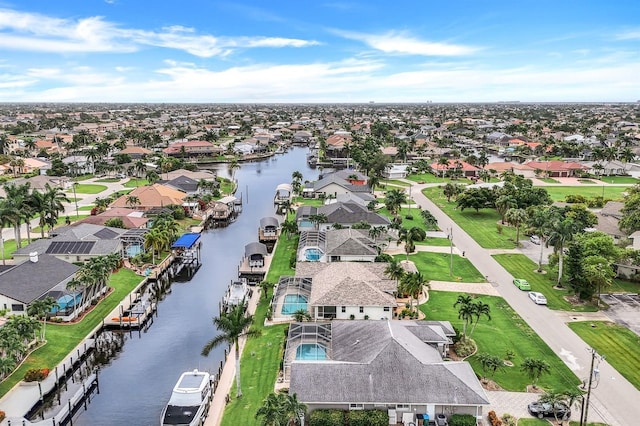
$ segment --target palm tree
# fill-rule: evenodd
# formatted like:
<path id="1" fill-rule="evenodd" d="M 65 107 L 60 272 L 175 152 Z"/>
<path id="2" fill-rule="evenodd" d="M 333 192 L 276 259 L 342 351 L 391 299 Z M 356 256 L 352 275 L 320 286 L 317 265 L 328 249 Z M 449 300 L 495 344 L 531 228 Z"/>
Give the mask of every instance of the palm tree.
<path id="1" fill-rule="evenodd" d="M 27 201 L 28 204 L 33 212 L 39 215 L 39 225 L 41 232 L 41 238 L 44 238 L 44 229 L 47 224 L 51 229 L 57 222 L 59 213 L 64 211 L 63 201 L 69 203 L 69 200 L 61 189 L 52 187 L 47 183 L 45 186 L 45 192 L 36 191 L 32 191 Z"/>
<path id="2" fill-rule="evenodd" d="M 224 342 L 234 346 L 235 350 L 235 372 L 236 378 L 237 398 L 242 396 L 240 376 L 240 353 L 239 341 L 240 337 L 245 336 L 249 337 L 259 335 L 260 331 L 256 329 L 246 329 L 253 323 L 253 316 L 249 315 L 245 316 L 245 310 L 243 305 L 236 305 L 228 313 L 223 313 L 218 317 L 213 317 L 213 323 L 215 327 L 220 333 L 206 344 L 201 351 L 202 356 L 208 356 L 211 350 Z"/>
<path id="3" fill-rule="evenodd" d="M 491 320 L 490 312 L 491 310 L 490 305 L 489 305 L 479 300 L 471 304 L 473 311 L 473 315 L 475 318 L 475 323 L 472 319 L 473 324 L 469 335 L 470 338 L 473 334 L 475 329 L 479 321 L 482 316 L 486 316 L 489 321 Z"/>
<path id="4" fill-rule="evenodd" d="M 400 286 L 403 292 L 409 294 L 410 298 L 410 306 L 413 311 L 413 300 L 418 301 L 419 297 L 423 292 L 425 284 L 427 287 L 429 282 L 420 272 L 405 273 L 401 281 Z M 418 308 L 418 303 L 416 303 L 415 311 L 417 314 Z"/>
<path id="5" fill-rule="evenodd" d="M 260 424 L 262 426 L 285 426 L 286 424 L 284 409 L 284 405 L 282 402 L 281 394 L 277 394 L 272 392 L 263 400 L 263 405 L 256 411 L 255 418 L 262 417 Z"/>
<path id="6" fill-rule="evenodd" d="M 520 228 L 523 223 L 525 223 L 528 217 L 526 210 L 517 208 L 512 208 L 507 211 L 505 216 L 507 220 L 507 222 L 516 227 L 516 239 L 515 243 L 517 248 L 519 245 L 519 238 Z"/>
<path id="7" fill-rule="evenodd" d="M 160 178 L 159 174 L 155 171 L 155 170 L 151 169 L 147 171 L 145 175 L 146 180 L 151 184 L 152 184 L 159 180 Z"/>
<path id="8" fill-rule="evenodd" d="M 517 208 L 517 203 L 514 197 L 510 195 L 503 195 L 498 197 L 495 203 L 496 209 L 499 214 L 500 214 L 501 218 L 501 222 L 504 226 L 505 220 L 505 216 L 508 210 L 513 208 Z"/>
<path id="9" fill-rule="evenodd" d="M 463 339 L 466 339 L 466 329 L 469 322 L 473 318 L 474 310 L 472 306 L 473 302 L 473 298 L 466 294 L 459 294 L 453 306 L 454 308 L 459 306 L 458 311 L 458 318 L 464 320 L 463 327 Z"/>
<path id="10" fill-rule="evenodd" d="M 45 340 L 46 327 L 47 317 L 52 308 L 56 307 L 60 308 L 56 301 L 53 297 L 46 297 L 46 298 L 33 301 L 28 307 L 27 312 L 30 315 L 35 317 L 40 320 L 43 320 L 43 326 L 41 330 L 41 336 L 40 340 L 43 341 Z"/>
<path id="11" fill-rule="evenodd" d="M 281 231 L 287 234 L 287 239 L 291 239 L 290 238 L 292 234 L 296 234 L 298 231 L 298 227 L 297 225 L 294 221 L 286 220 L 281 224 Z"/>
<path id="12" fill-rule="evenodd" d="M 303 403 L 297 400 L 297 394 L 282 394 L 281 401 L 287 426 L 299 426 L 302 424 L 301 421 L 302 416 L 307 412 L 307 406 Z"/>
<path id="13" fill-rule="evenodd" d="M 550 373 L 550 366 L 546 361 L 539 359 L 530 358 L 526 358 L 521 366 L 521 371 L 525 372 L 531 381 L 534 388 L 537 388 L 537 382 L 543 373 Z"/>
<path id="14" fill-rule="evenodd" d="M 16 244 L 16 248 L 21 248 L 21 234 L 20 229 L 24 216 L 25 211 L 24 208 L 29 197 L 30 183 L 26 183 L 21 185 L 11 185 L 5 184 L 4 188 L 6 195 L 5 215 L 13 226 Z"/>
<path id="15" fill-rule="evenodd" d="M 405 242 L 405 251 L 408 261 L 408 255 L 414 251 L 415 247 L 414 241 L 423 241 L 426 237 L 426 232 L 422 229 L 417 227 L 413 227 L 409 229 L 403 228 L 400 230 L 398 240 Z"/>
<path id="16" fill-rule="evenodd" d="M 449 160 L 445 157 L 440 157 L 437 164 L 440 166 L 443 166 L 441 167 L 442 171 L 442 178 L 444 181 L 445 174 L 449 167 Z"/>
<path id="17" fill-rule="evenodd" d="M 319 229 L 319 225 L 322 223 L 326 223 L 327 221 L 327 217 L 325 214 L 319 213 L 321 214 L 314 214 L 309 216 L 308 220 L 314 224 L 315 229 Z"/>
<path id="18" fill-rule="evenodd" d="M 562 287 L 561 282 L 563 271 L 564 248 L 573 238 L 573 236 L 576 231 L 576 226 L 571 218 L 566 218 L 562 219 L 558 219 L 551 224 L 549 234 L 547 240 L 547 245 L 552 245 L 556 254 L 558 255 L 558 271 L 557 286 Z"/>
<path id="19" fill-rule="evenodd" d="M 400 281 L 405 274 L 405 271 L 401 265 L 396 259 L 392 259 L 388 264 L 383 273 L 388 277 L 396 281 L 396 286 L 400 291 L 399 286 Z"/>
<path id="20" fill-rule="evenodd" d="M 407 203 L 407 196 L 405 192 L 397 189 L 393 189 L 386 192 L 384 205 L 387 209 L 392 215 L 396 216 L 401 209 L 401 205 Z"/>
<path id="21" fill-rule="evenodd" d="M 147 168 L 146 164 L 141 160 L 137 160 L 134 164 L 134 169 L 138 178 L 141 178 L 144 174 L 146 172 Z"/>
<path id="22" fill-rule="evenodd" d="M 4 228 L 11 224 L 11 218 L 12 214 L 10 210 L 11 207 L 8 202 L 4 198 L 0 197 L 0 254 L 2 258 L 3 265 L 7 265 L 6 264 L 3 233 Z"/>
<path id="23" fill-rule="evenodd" d="M 168 244 L 169 238 L 169 233 L 159 228 L 153 228 L 144 234 L 144 248 L 148 250 L 149 248 L 152 252 L 152 263 L 155 263 L 155 256 L 156 252 L 161 253 L 163 248 Z"/>
<path id="24" fill-rule="evenodd" d="M 126 198 L 126 205 L 130 206 L 135 208 L 136 206 L 140 205 L 140 198 L 134 195 L 128 195 Z"/>
<path id="25" fill-rule="evenodd" d="M 293 320 L 297 322 L 302 322 L 311 320 L 312 318 L 308 311 L 305 309 L 299 309 L 292 313 Z"/>
<path id="26" fill-rule="evenodd" d="M 0 379 L 4 379 L 4 377 L 5 377 L 15 369 L 16 365 L 16 361 L 15 361 L 14 357 L 7 355 L 5 356 L 0 357 Z"/>

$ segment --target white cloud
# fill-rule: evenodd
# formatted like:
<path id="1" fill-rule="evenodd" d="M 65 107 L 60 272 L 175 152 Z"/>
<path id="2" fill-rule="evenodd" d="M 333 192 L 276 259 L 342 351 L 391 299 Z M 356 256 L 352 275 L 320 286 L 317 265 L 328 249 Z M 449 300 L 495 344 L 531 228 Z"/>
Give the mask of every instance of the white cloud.
<path id="1" fill-rule="evenodd" d="M 178 25 L 165 27 L 160 32 L 129 28 L 122 28 L 116 24 L 106 21 L 101 17 L 91 17 L 77 20 L 54 18 L 39 14 L 0 9 L 0 49 L 61 53 L 94 52 L 135 52 L 143 45 L 182 50 L 196 56 L 204 58 L 229 55 L 234 48 L 278 48 L 289 47 L 298 48 L 316 45 L 317 41 L 274 37 L 218 37 L 206 34 L 198 34 L 195 29 Z"/>
<path id="2" fill-rule="evenodd" d="M 383 34 L 368 34 L 338 30 L 333 30 L 334 33 L 345 38 L 360 41 L 375 49 L 386 53 L 408 55 L 433 56 L 459 56 L 471 54 L 480 49 L 476 47 L 441 42 L 434 42 L 416 39 L 403 33 L 391 31 Z"/>
<path id="3" fill-rule="evenodd" d="M 615 37 L 618 40 L 640 40 L 640 29 L 636 29 L 632 30 L 628 30 L 623 32 L 618 33 Z"/>

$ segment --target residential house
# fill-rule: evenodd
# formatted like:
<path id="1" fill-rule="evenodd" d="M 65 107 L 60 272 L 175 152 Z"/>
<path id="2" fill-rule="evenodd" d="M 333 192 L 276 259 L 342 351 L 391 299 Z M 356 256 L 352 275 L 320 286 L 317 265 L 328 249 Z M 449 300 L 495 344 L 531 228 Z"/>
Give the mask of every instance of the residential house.
<path id="1" fill-rule="evenodd" d="M 407 177 L 408 173 L 409 165 L 407 164 L 391 164 L 387 166 L 383 172 L 383 176 L 388 179 L 403 179 Z"/>
<path id="2" fill-rule="evenodd" d="M 457 175 L 468 178 L 477 178 L 481 169 L 461 160 L 454 160 L 450 159 L 446 165 L 435 162 L 430 165 L 433 174 L 437 176 L 442 176 L 443 172 L 447 176 L 452 176 Z"/>
<path id="3" fill-rule="evenodd" d="M 103 226 L 110 220 L 114 218 L 118 218 L 122 220 L 125 229 L 130 229 L 145 228 L 149 218 L 145 217 L 143 211 L 130 208 L 111 208 L 99 214 L 89 216 L 75 223 L 84 223 Z"/>
<path id="4" fill-rule="evenodd" d="M 150 155 L 153 151 L 143 147 L 139 146 L 134 146 L 130 145 L 124 149 L 119 151 L 118 154 L 125 154 L 130 156 L 132 160 L 138 160 Z"/>
<path id="5" fill-rule="evenodd" d="M 66 286 L 73 278 L 79 267 L 66 261 L 58 259 L 55 255 L 39 254 L 35 250 L 25 258 L 16 259 L 17 263 L 9 268 L 3 269 L 0 273 L 0 309 L 7 310 L 7 315 L 23 315 L 27 313 L 28 306 L 36 300 L 44 298 L 54 291 L 67 293 Z"/>
<path id="6" fill-rule="evenodd" d="M 374 262 L 378 254 L 378 249 L 375 242 L 369 235 L 369 230 L 346 228 L 348 229 L 331 229 L 323 231 L 310 230 L 301 232 L 297 250 L 297 262 L 309 261 L 330 262 L 342 261 L 363 262 Z"/>
<path id="7" fill-rule="evenodd" d="M 392 223 L 388 218 L 377 213 L 370 211 L 360 203 L 352 202 L 338 202 L 318 207 L 305 205 L 299 207 L 296 211 L 296 215 L 295 219 L 299 230 L 307 230 L 312 229 L 325 230 L 337 226 L 345 228 L 349 228 L 358 223 L 367 223 L 373 226 L 381 226 L 386 228 Z M 314 223 L 313 219 L 324 214 L 325 221 L 321 223 Z"/>
<path id="8" fill-rule="evenodd" d="M 190 157 L 197 156 L 210 156 L 222 154 L 222 148 L 211 143 L 211 142 L 200 140 L 192 140 L 190 141 L 183 141 L 170 144 L 167 148 L 163 149 L 163 153 L 170 156 L 179 157 L 183 155 Z"/>
<path id="9" fill-rule="evenodd" d="M 198 181 L 186 176 L 180 176 L 167 180 L 160 180 L 155 183 L 161 184 L 185 193 L 188 195 L 195 195 L 199 193 L 199 181 Z"/>
<path id="10" fill-rule="evenodd" d="M 87 158 L 89 157 L 82 155 L 74 155 L 66 157 L 61 161 L 69 167 L 70 174 L 76 176 L 76 175 L 91 174 L 95 172 L 94 165 L 92 161 Z"/>
<path id="11" fill-rule="evenodd" d="M 290 393 L 297 395 L 299 401 L 307 405 L 308 412 L 324 408 L 351 410 L 383 409 L 389 416 L 389 424 L 418 424 L 418 413 L 429 419 L 435 419 L 437 415 L 447 417 L 452 413 L 473 415 L 478 419 L 483 419 L 483 408 L 489 404 L 488 397 L 468 361 L 445 361 L 440 346 L 449 345 L 455 333 L 449 322 L 423 321 L 348 321 L 334 320 L 330 322 L 308 323 L 295 323 L 290 326 L 284 358 L 284 377 Z"/>
<path id="12" fill-rule="evenodd" d="M 579 176 L 581 172 L 588 170 L 588 167 L 576 162 L 571 162 L 556 160 L 550 161 L 530 161 L 523 164 L 531 169 L 532 169 L 537 176 L 542 177 L 570 177 Z"/>
<path id="13" fill-rule="evenodd" d="M 51 233 L 51 238 L 47 238 L 35 240 L 26 246 L 16 250 L 13 254 L 14 259 L 21 260 L 29 258 L 32 252 L 42 253 L 56 257 L 61 260 L 71 263 L 85 262 L 91 258 L 121 252 L 120 236 L 125 233 L 127 229 L 109 227 L 87 223 L 81 223 L 54 229 Z"/>
<path id="14" fill-rule="evenodd" d="M 309 198 L 325 198 L 336 197 L 341 194 L 356 192 L 361 193 L 371 193 L 370 189 L 368 185 L 360 183 L 359 179 L 353 179 L 356 183 L 345 179 L 335 174 L 331 174 L 311 183 L 307 183 L 303 189 L 303 196 Z"/>
<path id="15" fill-rule="evenodd" d="M 129 193 L 121 196 L 111 203 L 111 207 L 134 207 L 140 210 L 148 210 L 152 208 L 157 208 L 166 207 L 174 205 L 182 205 L 187 194 L 179 190 L 156 183 L 152 185 L 138 187 Z M 132 206 L 130 197 L 137 197 L 138 202 Z"/>
<path id="16" fill-rule="evenodd" d="M 598 219 L 598 223 L 591 229 L 593 230 L 600 231 L 612 237 L 616 243 L 627 236 L 623 231 L 621 231 L 618 224 L 623 215 L 621 210 L 624 206 L 623 202 L 608 201 L 600 212 L 596 212 L 595 214 Z"/>

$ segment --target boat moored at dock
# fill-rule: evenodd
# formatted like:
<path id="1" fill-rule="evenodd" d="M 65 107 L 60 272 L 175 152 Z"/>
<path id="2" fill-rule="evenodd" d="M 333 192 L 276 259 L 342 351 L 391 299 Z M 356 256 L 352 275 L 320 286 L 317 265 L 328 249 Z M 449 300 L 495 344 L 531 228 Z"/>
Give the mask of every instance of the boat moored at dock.
<path id="1" fill-rule="evenodd" d="M 204 421 L 208 414 L 209 407 L 213 396 L 212 383 L 212 378 L 210 374 L 206 372 L 195 370 L 182 373 L 177 383 L 174 387 L 169 401 L 164 409 L 162 413 L 160 426 L 194 426 L 204 424 Z"/>

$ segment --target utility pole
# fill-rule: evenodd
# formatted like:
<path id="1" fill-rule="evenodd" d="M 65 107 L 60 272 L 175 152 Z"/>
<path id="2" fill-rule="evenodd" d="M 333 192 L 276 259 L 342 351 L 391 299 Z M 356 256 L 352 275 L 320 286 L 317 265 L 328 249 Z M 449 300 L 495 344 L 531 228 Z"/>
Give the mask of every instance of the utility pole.
<path id="1" fill-rule="evenodd" d="M 592 348 L 587 349 L 590 351 L 592 356 L 591 361 L 587 392 L 586 397 L 586 401 L 583 396 L 583 401 L 581 413 L 580 426 L 586 426 L 588 421 L 588 413 L 590 397 L 591 392 L 594 373 L 599 373 L 594 368 L 594 364 L 596 356 L 598 355 L 596 350 Z M 600 358 L 603 359 L 603 357 Z"/>
<path id="2" fill-rule="evenodd" d="M 73 182 L 72 185 L 73 192 L 75 205 L 76 215 L 77 218 L 79 218 L 78 205 L 78 203 L 76 193 L 76 188 L 77 182 Z"/>

